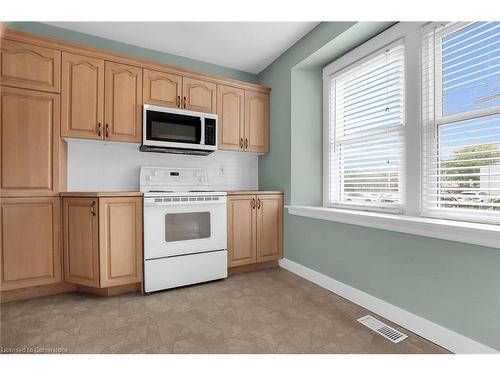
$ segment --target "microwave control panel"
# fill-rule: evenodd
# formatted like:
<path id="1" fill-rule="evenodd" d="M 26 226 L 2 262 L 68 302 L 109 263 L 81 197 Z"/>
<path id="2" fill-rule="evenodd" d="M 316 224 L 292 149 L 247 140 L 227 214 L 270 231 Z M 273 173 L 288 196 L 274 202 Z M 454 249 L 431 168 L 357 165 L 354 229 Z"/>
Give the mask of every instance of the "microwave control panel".
<path id="1" fill-rule="evenodd" d="M 216 119 L 212 118 L 205 118 L 205 145 L 209 145 L 214 146 L 216 145 Z"/>

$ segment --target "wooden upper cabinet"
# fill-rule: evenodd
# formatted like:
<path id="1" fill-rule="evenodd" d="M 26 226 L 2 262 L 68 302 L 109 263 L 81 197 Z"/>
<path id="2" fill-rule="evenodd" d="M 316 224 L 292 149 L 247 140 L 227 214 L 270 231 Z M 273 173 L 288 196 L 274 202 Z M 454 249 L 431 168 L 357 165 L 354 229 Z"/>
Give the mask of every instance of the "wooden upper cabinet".
<path id="1" fill-rule="evenodd" d="M 244 139 L 246 151 L 264 153 L 269 152 L 269 95 L 261 93 L 245 90 L 245 135 Z"/>
<path id="2" fill-rule="evenodd" d="M 227 242 L 228 250 L 228 267 L 238 266 L 242 265 L 251 264 L 256 262 L 256 199 L 254 195 L 239 195 L 235 196 L 229 196 L 227 200 L 227 212 L 228 234 Z"/>
<path id="3" fill-rule="evenodd" d="M 228 86 L 218 85 L 217 88 L 217 103 L 218 125 L 219 140 L 218 141 L 218 148 L 226 150 L 243 150 L 244 124 L 244 90 Z"/>
<path id="4" fill-rule="evenodd" d="M 64 280 L 67 282 L 86 286 L 99 287 L 99 258 L 98 247 L 99 243 L 98 224 L 98 207 L 97 198 L 63 198 L 63 231 L 64 261 Z"/>
<path id="5" fill-rule="evenodd" d="M 191 78 L 183 77 L 183 108 L 196 111 L 214 113 L 217 111 L 216 102 L 217 93 L 216 88 L 216 84 L 209 82 Z"/>
<path id="6" fill-rule="evenodd" d="M 0 80 L 2 85 L 52 92 L 60 92 L 61 52 L 57 50 L 20 42 L 2 39 L 1 44 Z"/>
<path id="7" fill-rule="evenodd" d="M 100 255 L 100 287 L 107 287 L 142 282 L 142 198 L 138 197 L 112 197 L 110 198 L 99 198 L 99 229 L 100 233 L 99 237 L 100 243 L 99 249 Z"/>
<path id="8" fill-rule="evenodd" d="M 60 144 L 59 129 L 60 101 L 58 94 L 6 87 L 0 87 L 0 118 L 1 124 L 0 141 L 1 147 L 0 176 L 1 194 L 7 196 L 57 195 L 59 189 L 59 174 Z"/>
<path id="9" fill-rule="evenodd" d="M 8 290 L 43 285 L 59 282 L 61 278 L 60 233 L 60 199 L 52 197 L 40 197 L 36 198 L 3 198 L 1 202 L 0 223 L 0 290 Z"/>
<path id="10" fill-rule="evenodd" d="M 282 195 L 257 195 L 257 262 L 261 262 L 279 259 L 282 257 Z"/>
<path id="11" fill-rule="evenodd" d="M 105 61 L 105 118 L 104 139 L 114 141 L 141 142 L 142 119 L 142 69 L 137 67 Z"/>
<path id="12" fill-rule="evenodd" d="M 150 104 L 169 107 L 181 107 L 182 85 L 182 76 L 145 69 L 143 70 L 143 100 L 144 104 Z"/>
<path id="13" fill-rule="evenodd" d="M 104 60 L 81 55 L 63 52 L 62 57 L 62 87 L 61 136 L 92 139 L 102 139 L 104 133 L 103 129 L 104 123 Z"/>

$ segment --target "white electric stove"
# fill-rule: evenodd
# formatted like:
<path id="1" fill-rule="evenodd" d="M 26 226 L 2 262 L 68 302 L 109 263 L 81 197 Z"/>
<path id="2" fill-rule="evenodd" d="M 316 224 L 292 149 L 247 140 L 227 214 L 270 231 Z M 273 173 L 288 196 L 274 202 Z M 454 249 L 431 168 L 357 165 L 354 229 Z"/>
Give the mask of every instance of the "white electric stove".
<path id="1" fill-rule="evenodd" d="M 150 292 L 219 279 L 227 278 L 227 241 L 226 192 L 210 191 L 208 180 L 208 173 L 206 169 L 184 168 L 142 167 L 140 173 L 140 191 L 144 193 L 144 291 Z"/>

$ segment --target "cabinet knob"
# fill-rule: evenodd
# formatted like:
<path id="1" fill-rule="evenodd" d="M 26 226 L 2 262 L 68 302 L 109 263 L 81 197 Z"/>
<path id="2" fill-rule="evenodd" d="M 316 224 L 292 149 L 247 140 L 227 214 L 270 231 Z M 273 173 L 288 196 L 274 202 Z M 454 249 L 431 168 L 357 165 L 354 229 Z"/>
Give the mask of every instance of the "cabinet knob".
<path id="1" fill-rule="evenodd" d="M 95 207 L 96 202 L 94 201 L 93 201 L 91 206 L 90 211 L 93 216 L 96 216 Z"/>
<path id="2" fill-rule="evenodd" d="M 248 147 L 248 140 L 249 139 L 245 138 L 245 142 L 244 147 L 246 150 Z"/>
<path id="3" fill-rule="evenodd" d="M 177 96 L 177 107 L 180 108 L 181 100 L 180 96 Z"/>
<path id="4" fill-rule="evenodd" d="M 255 198 L 252 198 L 252 209 L 255 209 L 256 205 L 256 203 Z"/>
<path id="5" fill-rule="evenodd" d="M 108 138 L 109 136 L 109 126 L 106 122 L 105 129 L 105 137 Z"/>
<path id="6" fill-rule="evenodd" d="M 257 200 L 257 208 L 260 209 L 261 207 L 261 202 L 259 197 Z"/>
<path id="7" fill-rule="evenodd" d="M 100 138 L 101 134 L 101 122 L 98 122 L 98 135 Z"/>
<path id="8" fill-rule="evenodd" d="M 183 108 L 186 108 L 186 96 L 184 96 L 183 99 Z"/>
<path id="9" fill-rule="evenodd" d="M 240 138 L 240 140 L 239 145 L 242 150 L 243 148 L 243 138 Z"/>

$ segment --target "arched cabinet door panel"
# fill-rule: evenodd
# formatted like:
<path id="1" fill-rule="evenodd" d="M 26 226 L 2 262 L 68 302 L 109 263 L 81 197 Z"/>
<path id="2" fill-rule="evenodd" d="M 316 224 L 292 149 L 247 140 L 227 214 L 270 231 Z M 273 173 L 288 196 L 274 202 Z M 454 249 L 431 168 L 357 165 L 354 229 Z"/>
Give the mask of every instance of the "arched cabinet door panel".
<path id="1" fill-rule="evenodd" d="M 105 61 L 105 123 L 103 131 L 105 140 L 116 141 L 133 142 L 140 143 L 142 126 L 141 122 L 142 96 L 142 69 L 137 67 Z"/>
<path id="2" fill-rule="evenodd" d="M 218 145 L 218 149 L 243 151 L 244 123 L 244 90 L 228 86 L 218 85 L 217 88 L 218 95 L 217 96 L 218 132 L 219 136 Z"/>
<path id="3" fill-rule="evenodd" d="M 63 52 L 62 57 L 62 97 L 61 120 L 61 135 L 64 137 L 71 137 L 93 139 L 102 139 L 104 134 L 103 130 L 104 124 L 104 61 L 100 59 L 69 53 Z"/>
<path id="4" fill-rule="evenodd" d="M 216 84 L 192 78 L 183 77 L 183 90 L 182 107 L 186 109 L 203 112 L 216 113 L 217 108 L 216 105 Z"/>
<path id="5" fill-rule="evenodd" d="M 143 74 L 143 100 L 145 104 L 150 104 L 168 107 L 181 107 L 182 85 L 182 76 L 167 73 L 144 69 Z"/>
<path id="6" fill-rule="evenodd" d="M 1 49 L 0 80 L 2 85 L 51 92 L 60 92 L 61 52 L 56 50 L 26 43 L 2 39 L 1 44 Z"/>

